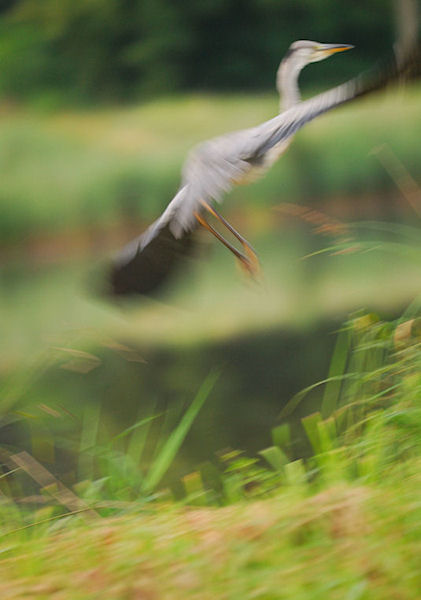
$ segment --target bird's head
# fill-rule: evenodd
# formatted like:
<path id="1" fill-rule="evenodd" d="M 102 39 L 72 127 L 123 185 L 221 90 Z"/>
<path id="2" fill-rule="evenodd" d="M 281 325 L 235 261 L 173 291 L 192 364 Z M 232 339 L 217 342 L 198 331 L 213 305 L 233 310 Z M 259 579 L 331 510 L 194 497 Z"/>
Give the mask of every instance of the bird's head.
<path id="1" fill-rule="evenodd" d="M 303 66 L 307 64 L 320 61 L 325 59 L 336 53 L 345 51 L 353 48 L 354 46 L 347 44 L 325 44 L 313 41 L 305 40 L 300 40 L 292 43 L 285 58 L 295 61 Z"/>

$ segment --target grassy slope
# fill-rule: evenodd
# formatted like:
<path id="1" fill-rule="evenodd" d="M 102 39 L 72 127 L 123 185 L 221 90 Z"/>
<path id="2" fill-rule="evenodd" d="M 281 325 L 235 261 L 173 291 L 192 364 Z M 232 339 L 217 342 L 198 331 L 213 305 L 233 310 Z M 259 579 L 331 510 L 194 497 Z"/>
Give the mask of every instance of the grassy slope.
<path id="1" fill-rule="evenodd" d="M 186 509 L 162 506 L 154 515 L 136 515 L 78 527 L 22 544 L 12 558 L 0 561 L 0 594 L 9 600 L 22 598 L 76 600 L 99 598 L 126 599 L 208 599 L 323 600 L 328 599 L 406 600 L 418 598 L 421 585 L 421 572 L 419 568 L 421 511 L 418 499 L 421 481 L 418 461 L 404 483 L 397 475 L 394 482 L 372 485 L 337 483 L 310 497 L 300 488 L 293 488 L 271 499 L 216 509 Z M 7 553 L 8 542 L 6 537 L 1 548 Z"/>

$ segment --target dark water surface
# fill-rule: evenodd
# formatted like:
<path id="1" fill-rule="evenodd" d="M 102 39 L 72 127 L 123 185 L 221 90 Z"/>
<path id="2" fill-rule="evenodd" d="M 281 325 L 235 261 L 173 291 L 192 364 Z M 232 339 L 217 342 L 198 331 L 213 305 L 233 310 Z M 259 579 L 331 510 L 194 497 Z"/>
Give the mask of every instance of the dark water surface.
<path id="1" fill-rule="evenodd" d="M 59 475 L 72 472 L 82 437 L 90 439 L 93 444 L 100 444 L 148 415 L 159 414 L 149 431 L 146 458 L 152 455 L 155 447 L 177 423 L 183 410 L 188 406 L 208 374 L 214 368 L 220 369 L 219 379 L 194 423 L 182 447 L 172 475 L 176 476 L 187 473 L 222 449 L 241 449 L 252 455 L 271 444 L 271 429 L 279 423 L 279 413 L 292 396 L 304 388 L 326 377 L 338 329 L 344 320 L 339 317 L 301 330 L 282 329 L 244 336 L 219 343 L 177 348 L 139 350 L 137 355 L 103 348 L 95 354 L 101 360 L 96 368 L 87 373 L 70 371 L 56 365 L 46 370 L 30 388 L 30 397 L 24 417 L 14 424 L 3 428 L 3 443 L 19 449 L 25 447 Z M 320 391 L 311 395 L 291 414 L 290 421 L 296 425 L 303 416 L 319 409 L 321 396 Z M 143 363 L 132 358 L 142 356 Z"/>

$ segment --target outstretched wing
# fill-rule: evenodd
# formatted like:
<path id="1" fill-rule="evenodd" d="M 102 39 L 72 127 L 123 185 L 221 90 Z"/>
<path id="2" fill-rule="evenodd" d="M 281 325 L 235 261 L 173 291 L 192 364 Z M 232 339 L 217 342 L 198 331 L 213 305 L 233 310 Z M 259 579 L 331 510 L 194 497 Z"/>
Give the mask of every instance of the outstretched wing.
<path id="1" fill-rule="evenodd" d="M 264 167 L 267 156 L 274 150 L 287 146 L 290 139 L 297 131 L 320 115 L 350 101 L 381 89 L 405 73 L 412 77 L 419 75 L 421 66 L 420 50 L 417 46 L 405 60 L 392 59 L 386 64 L 361 75 L 339 86 L 318 95 L 291 108 L 259 126 L 225 135 L 205 142 L 194 149 L 186 163 L 183 173 L 183 182 L 187 187 L 183 203 L 173 215 L 170 228 L 177 237 L 194 226 L 194 212 L 200 210 L 203 199 L 210 205 L 215 201 L 220 202 L 224 193 L 247 176 L 256 168 Z"/>
<path id="2" fill-rule="evenodd" d="M 259 135 L 260 139 L 253 148 L 249 148 L 247 152 L 254 153 L 256 158 L 261 157 L 278 143 L 286 140 L 308 123 L 324 113 L 348 102 L 382 89 L 394 81 L 405 75 L 409 78 L 418 77 L 421 71 L 421 56 L 420 47 L 416 47 L 404 61 L 395 57 L 383 66 L 371 70 L 343 84 L 299 104 L 261 125 Z"/>

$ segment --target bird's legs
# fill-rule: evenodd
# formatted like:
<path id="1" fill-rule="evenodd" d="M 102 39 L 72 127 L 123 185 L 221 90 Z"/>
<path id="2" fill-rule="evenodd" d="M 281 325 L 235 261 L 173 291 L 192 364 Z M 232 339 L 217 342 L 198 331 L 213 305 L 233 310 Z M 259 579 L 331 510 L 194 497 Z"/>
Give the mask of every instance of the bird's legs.
<path id="1" fill-rule="evenodd" d="M 205 218 L 197 212 L 195 212 L 195 217 L 198 222 L 211 233 L 226 247 L 234 254 L 242 266 L 250 276 L 256 277 L 260 269 L 258 259 L 255 251 L 246 239 L 234 229 L 234 227 L 228 222 L 212 207 L 204 201 L 201 202 L 204 208 L 227 228 L 241 244 L 244 250 L 244 254 L 238 250 L 205 220 Z"/>

